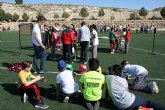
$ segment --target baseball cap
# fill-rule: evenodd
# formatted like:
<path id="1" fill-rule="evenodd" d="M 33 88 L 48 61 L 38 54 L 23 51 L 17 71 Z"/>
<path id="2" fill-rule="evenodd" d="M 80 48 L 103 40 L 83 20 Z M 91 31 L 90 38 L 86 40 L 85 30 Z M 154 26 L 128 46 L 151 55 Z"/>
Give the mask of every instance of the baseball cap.
<path id="1" fill-rule="evenodd" d="M 79 69 L 79 74 L 85 74 L 83 73 L 87 72 L 87 68 L 85 64 L 80 64 Z"/>
<path id="2" fill-rule="evenodd" d="M 70 64 L 66 64 L 66 69 L 72 71 L 73 73 L 73 66 Z"/>
<path id="3" fill-rule="evenodd" d="M 60 69 L 60 70 L 66 67 L 66 63 L 62 60 L 58 62 L 58 69 Z"/>

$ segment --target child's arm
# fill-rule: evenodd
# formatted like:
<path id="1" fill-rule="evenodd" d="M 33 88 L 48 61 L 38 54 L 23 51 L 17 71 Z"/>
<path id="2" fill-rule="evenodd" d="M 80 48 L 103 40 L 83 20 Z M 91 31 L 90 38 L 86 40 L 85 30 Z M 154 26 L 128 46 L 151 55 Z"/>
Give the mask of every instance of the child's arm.
<path id="1" fill-rule="evenodd" d="M 31 80 L 31 81 L 23 83 L 25 84 L 23 85 L 28 86 L 44 78 L 40 76 L 35 76 L 37 77 Z"/>

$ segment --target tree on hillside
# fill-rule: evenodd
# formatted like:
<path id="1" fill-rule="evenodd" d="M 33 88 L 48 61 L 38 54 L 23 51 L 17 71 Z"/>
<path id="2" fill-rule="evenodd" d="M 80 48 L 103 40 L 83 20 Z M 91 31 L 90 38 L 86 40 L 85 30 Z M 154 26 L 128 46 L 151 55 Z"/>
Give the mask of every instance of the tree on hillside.
<path id="1" fill-rule="evenodd" d="M 23 0 L 15 0 L 15 3 L 18 4 L 23 4 Z"/>
<path id="2" fill-rule="evenodd" d="M 140 20 L 140 17 L 135 13 L 131 13 L 130 16 L 129 20 Z"/>
<path id="3" fill-rule="evenodd" d="M 89 11 L 88 13 L 87 8 L 83 8 L 79 11 L 81 12 L 79 13 L 81 17 L 85 17 L 89 16 Z"/>
<path id="4" fill-rule="evenodd" d="M 9 21 L 7 22 L 12 21 L 13 15 L 10 13 L 6 13 L 5 16 L 5 21 Z"/>
<path id="5" fill-rule="evenodd" d="M 37 20 L 40 16 L 44 16 L 40 11 L 36 17 Z"/>
<path id="6" fill-rule="evenodd" d="M 150 19 L 149 17 L 149 20 L 160 20 L 161 18 L 154 15 L 154 17 L 153 15 Z"/>
<path id="7" fill-rule="evenodd" d="M 4 10 L 0 8 L 0 21 L 5 20 L 5 11 Z"/>
<path id="8" fill-rule="evenodd" d="M 165 7 L 163 7 L 160 12 L 161 15 L 164 19 L 165 17 Z"/>
<path id="9" fill-rule="evenodd" d="M 67 18 L 71 15 L 69 14 L 66 12 L 65 11 L 62 15 L 62 18 Z"/>
<path id="10" fill-rule="evenodd" d="M 143 7 L 139 10 L 139 15 L 145 17 L 146 17 L 147 13 L 148 14 L 147 10 Z"/>
<path id="11" fill-rule="evenodd" d="M 60 16 L 56 13 L 54 16 L 55 19 L 58 19 Z"/>
<path id="12" fill-rule="evenodd" d="M 98 12 L 98 16 L 101 17 L 105 15 L 105 13 L 103 9 L 102 9 Z"/>
<path id="13" fill-rule="evenodd" d="M 14 22 L 18 21 L 20 16 L 16 13 L 14 13 L 13 17 L 13 21 L 16 21 Z"/>
<path id="14" fill-rule="evenodd" d="M 22 20 L 25 22 L 27 22 L 29 20 L 29 16 L 26 14 L 28 13 L 24 13 L 22 16 Z"/>

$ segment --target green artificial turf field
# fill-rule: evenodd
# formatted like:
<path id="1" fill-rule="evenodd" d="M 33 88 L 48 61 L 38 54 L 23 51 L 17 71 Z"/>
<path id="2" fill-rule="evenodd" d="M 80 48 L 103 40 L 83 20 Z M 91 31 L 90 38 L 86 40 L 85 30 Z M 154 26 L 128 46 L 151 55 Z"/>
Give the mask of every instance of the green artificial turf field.
<path id="1" fill-rule="evenodd" d="M 151 54 L 152 49 L 153 35 L 149 33 L 147 34 L 140 34 L 142 33 L 137 34 L 132 31 L 129 53 L 125 54 L 119 53 L 112 54 L 108 53 L 109 43 L 107 39 L 99 39 L 100 44 L 98 48 L 98 59 L 100 60 L 100 64 L 102 68 L 103 72 L 107 69 L 107 67 L 113 64 L 119 64 L 122 60 L 126 59 L 132 64 L 138 64 L 144 66 L 149 72 L 149 78 L 154 78 L 154 79 L 158 78 L 163 80 L 155 80 L 158 85 L 160 90 L 158 94 L 153 94 L 153 95 L 140 92 L 136 91 L 131 91 L 139 96 L 149 99 L 161 104 L 165 104 L 165 94 L 164 96 L 165 88 L 165 49 L 165 32 L 157 32 L 155 42 L 155 51 L 156 55 Z M 32 61 L 33 57 L 33 51 L 31 37 L 29 36 L 21 36 L 21 42 L 22 48 L 20 52 L 19 45 L 19 41 L 18 32 L 0 32 L 0 85 L 1 83 L 0 92 L 0 110 L 31 110 L 35 109 L 32 101 L 22 104 L 20 97 L 17 92 L 16 86 L 17 80 L 17 73 L 3 69 L 5 67 L 9 64 L 17 62 L 21 62 L 25 60 L 29 60 Z M 50 106 L 48 110 L 83 110 L 87 109 L 83 106 L 83 102 L 80 98 L 73 100 L 73 99 L 68 103 L 61 103 L 55 100 L 55 90 L 54 92 L 55 78 L 56 74 L 50 73 L 44 74 L 48 82 L 41 82 L 43 81 L 38 82 L 41 92 L 41 96 L 44 102 Z M 45 67 L 47 71 L 52 71 L 57 72 L 57 62 L 49 60 L 49 55 L 51 51 L 47 50 L 47 61 Z M 100 110 L 117 110 L 111 102 L 106 102 L 102 101 L 101 105 Z M 78 70 L 79 62 L 73 64 L 74 70 Z M 104 36 L 108 36 L 108 33 L 99 33 L 99 37 Z M 61 57 L 61 51 L 57 51 L 57 57 Z M 147 80 L 148 82 L 154 80 Z M 91 57 L 91 53 L 89 56 Z"/>

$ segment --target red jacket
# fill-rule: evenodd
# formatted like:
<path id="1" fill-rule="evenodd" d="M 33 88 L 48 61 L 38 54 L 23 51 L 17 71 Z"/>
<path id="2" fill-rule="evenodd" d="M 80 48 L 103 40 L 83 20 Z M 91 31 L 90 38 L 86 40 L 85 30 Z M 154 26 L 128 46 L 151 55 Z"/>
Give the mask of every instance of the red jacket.
<path id="1" fill-rule="evenodd" d="M 125 40 L 130 41 L 131 33 L 130 29 L 128 29 L 126 33 L 126 35 Z"/>
<path id="2" fill-rule="evenodd" d="M 62 33 L 61 40 L 63 44 L 73 44 L 73 33 L 68 29 L 64 30 Z"/>

